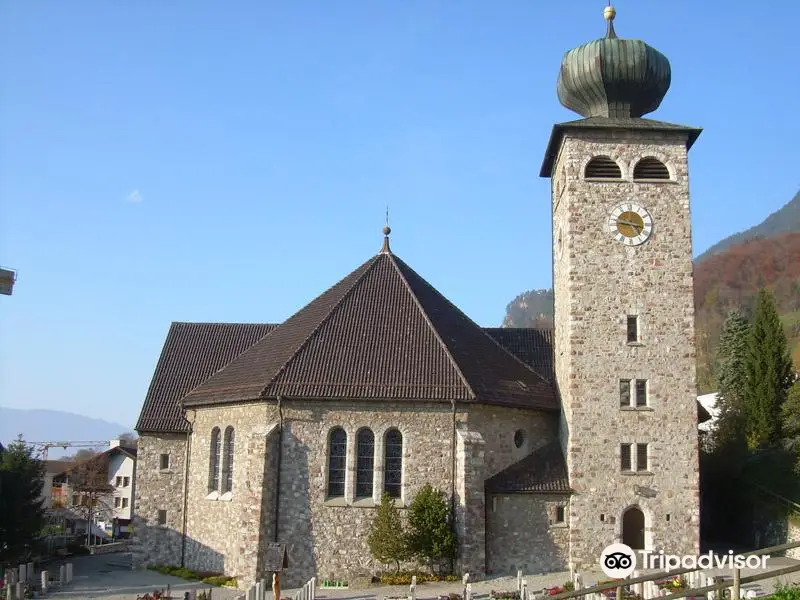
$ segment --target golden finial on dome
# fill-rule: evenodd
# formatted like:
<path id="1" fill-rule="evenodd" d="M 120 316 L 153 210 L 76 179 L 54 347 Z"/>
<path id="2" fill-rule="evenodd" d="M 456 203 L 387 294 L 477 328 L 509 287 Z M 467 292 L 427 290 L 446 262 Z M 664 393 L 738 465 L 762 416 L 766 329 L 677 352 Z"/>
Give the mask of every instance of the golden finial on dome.
<path id="1" fill-rule="evenodd" d="M 612 39 L 617 37 L 615 33 L 613 25 L 613 21 L 616 15 L 616 11 L 609 1 L 603 12 L 604 18 L 608 23 L 607 37 Z"/>

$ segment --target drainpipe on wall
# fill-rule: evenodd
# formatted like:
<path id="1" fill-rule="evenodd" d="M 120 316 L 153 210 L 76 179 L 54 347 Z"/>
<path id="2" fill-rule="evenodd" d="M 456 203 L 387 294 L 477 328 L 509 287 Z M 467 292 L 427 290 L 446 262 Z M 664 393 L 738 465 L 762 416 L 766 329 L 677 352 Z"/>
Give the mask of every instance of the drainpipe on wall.
<path id="1" fill-rule="evenodd" d="M 451 465 L 451 525 L 454 532 L 456 529 L 456 505 L 455 500 L 456 486 L 455 482 L 456 468 L 456 404 L 455 400 L 451 400 L 452 410 L 452 415 L 453 419 L 452 424 L 451 451 L 452 462 Z M 451 572 L 455 572 L 455 559 L 454 556 L 451 560 Z"/>
<path id="2" fill-rule="evenodd" d="M 191 437 L 196 412 L 192 410 L 186 412 L 186 417 L 189 424 L 189 430 L 186 435 L 186 445 L 184 465 L 183 500 L 182 530 L 181 553 L 180 567 L 185 568 L 185 560 L 187 533 L 187 523 L 188 517 L 187 513 L 188 505 L 188 485 Z"/>
<path id="3" fill-rule="evenodd" d="M 279 416 L 279 432 L 278 447 L 277 466 L 275 492 L 274 541 L 278 542 L 279 511 L 280 493 L 280 477 L 282 458 L 283 419 L 282 410 L 282 403 L 283 397 L 279 394 L 277 397 L 277 405 Z"/>

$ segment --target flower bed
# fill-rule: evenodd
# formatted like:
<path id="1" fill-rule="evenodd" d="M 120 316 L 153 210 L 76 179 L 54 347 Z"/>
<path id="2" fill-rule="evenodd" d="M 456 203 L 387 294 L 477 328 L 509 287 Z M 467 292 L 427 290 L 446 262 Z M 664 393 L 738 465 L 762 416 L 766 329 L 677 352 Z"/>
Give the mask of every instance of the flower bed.
<path id="1" fill-rule="evenodd" d="M 419 584 L 430 582 L 454 582 L 462 580 L 458 575 L 436 575 L 428 573 L 422 573 L 406 571 L 400 571 L 402 572 L 381 574 L 378 581 L 382 585 L 410 585 L 413 576 L 416 576 L 416 583 Z"/>
<path id="2" fill-rule="evenodd" d="M 656 581 L 654 582 L 659 589 L 666 590 L 671 593 L 687 589 L 687 585 L 685 579 L 680 576 L 674 576 L 676 577 Z"/>

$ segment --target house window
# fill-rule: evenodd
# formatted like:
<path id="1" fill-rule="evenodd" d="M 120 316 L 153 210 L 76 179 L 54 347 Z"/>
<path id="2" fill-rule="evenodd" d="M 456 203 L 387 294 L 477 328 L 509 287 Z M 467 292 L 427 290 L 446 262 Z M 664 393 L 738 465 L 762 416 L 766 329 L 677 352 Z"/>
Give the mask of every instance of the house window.
<path id="1" fill-rule="evenodd" d="M 127 508 L 129 504 L 129 499 L 127 498 L 122 498 L 122 508 Z"/>
<path id="2" fill-rule="evenodd" d="M 116 479 L 116 486 L 118 487 L 122 486 L 122 478 L 121 476 L 117 476 Z"/>
<path id="3" fill-rule="evenodd" d="M 363 428 L 357 434 L 357 461 L 356 484 L 356 498 L 369 498 L 373 496 L 374 456 L 374 433 L 369 429 Z"/>
<path id="4" fill-rule="evenodd" d="M 130 484 L 130 479 L 128 476 L 124 476 L 126 477 L 123 477 L 123 487 L 128 487 Z"/>
<path id="5" fill-rule="evenodd" d="M 208 487 L 209 491 L 219 491 L 219 477 L 220 455 L 221 450 L 220 431 L 218 427 L 214 427 L 212 430 L 211 437 L 209 463 L 209 476 Z"/>
<path id="6" fill-rule="evenodd" d="M 402 474 L 402 461 L 403 441 L 402 434 L 396 429 L 391 429 L 386 433 L 385 446 L 384 477 L 384 492 L 393 498 L 401 498 Z"/>
<path id="7" fill-rule="evenodd" d="M 563 506 L 558 506 L 556 507 L 555 516 L 555 522 L 558 523 L 564 523 L 565 521 L 565 507 Z"/>
<path id="8" fill-rule="evenodd" d="M 167 453 L 161 453 L 159 460 L 159 466 L 160 470 L 168 470 L 170 467 L 170 455 Z"/>
<path id="9" fill-rule="evenodd" d="M 223 493 L 232 491 L 234 451 L 234 428 L 230 426 L 226 428 L 224 438 L 224 449 L 222 473 L 222 491 Z"/>
<path id="10" fill-rule="evenodd" d="M 637 463 L 636 467 L 638 472 L 644 472 L 649 471 L 648 456 L 648 444 L 637 444 Z"/>
<path id="11" fill-rule="evenodd" d="M 347 436 L 345 432 L 340 426 L 331 430 L 329 441 L 328 489 L 328 497 L 343 497 L 345 489 L 345 482 L 347 443 Z"/>
<path id="12" fill-rule="evenodd" d="M 627 472 L 632 470 L 631 444 L 622 444 L 621 447 L 620 459 L 621 465 L 621 470 Z"/>
<path id="13" fill-rule="evenodd" d="M 631 379 L 620 379 L 619 383 L 620 401 L 620 407 L 629 407 L 631 404 Z"/>
<path id="14" fill-rule="evenodd" d="M 634 315 L 627 315 L 627 343 L 635 343 L 639 341 L 638 322 L 638 316 Z"/>
<path id="15" fill-rule="evenodd" d="M 119 508 L 121 504 L 121 499 L 118 497 L 117 496 L 114 500 L 114 504 L 115 508 Z"/>
<path id="16" fill-rule="evenodd" d="M 77 494 L 73 494 L 72 497 L 72 505 L 79 505 L 80 501 L 80 496 Z"/>
<path id="17" fill-rule="evenodd" d="M 646 407 L 648 404 L 647 391 L 647 380 L 636 380 L 636 407 Z"/>
<path id="18" fill-rule="evenodd" d="M 166 525 L 167 521 L 167 511 L 165 510 L 158 510 L 158 525 Z"/>

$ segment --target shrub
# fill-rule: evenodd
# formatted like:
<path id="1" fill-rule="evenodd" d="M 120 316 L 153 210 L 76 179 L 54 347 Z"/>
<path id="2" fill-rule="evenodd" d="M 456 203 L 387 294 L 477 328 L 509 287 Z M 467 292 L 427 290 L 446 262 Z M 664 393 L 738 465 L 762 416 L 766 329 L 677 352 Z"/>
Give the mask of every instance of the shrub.
<path id="1" fill-rule="evenodd" d="M 384 564 L 392 562 L 396 565 L 396 574 L 400 569 L 400 562 L 410 557 L 408 546 L 399 511 L 388 494 L 384 494 L 369 532 L 368 545 L 372 556 Z"/>
<path id="2" fill-rule="evenodd" d="M 408 512 L 409 530 L 407 536 L 408 549 L 416 557 L 427 562 L 432 572 L 434 571 L 434 564 L 441 559 L 451 559 L 455 556 L 456 548 L 456 538 L 452 528 L 447 500 L 444 491 L 434 489 L 431 485 L 426 484 L 417 494 L 409 506 Z"/>
<path id="3" fill-rule="evenodd" d="M 218 586 L 236 587 L 237 583 L 235 577 L 228 576 L 222 575 L 216 575 L 214 576 L 209 576 L 202 578 L 202 582 L 209 585 Z"/>

